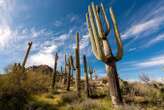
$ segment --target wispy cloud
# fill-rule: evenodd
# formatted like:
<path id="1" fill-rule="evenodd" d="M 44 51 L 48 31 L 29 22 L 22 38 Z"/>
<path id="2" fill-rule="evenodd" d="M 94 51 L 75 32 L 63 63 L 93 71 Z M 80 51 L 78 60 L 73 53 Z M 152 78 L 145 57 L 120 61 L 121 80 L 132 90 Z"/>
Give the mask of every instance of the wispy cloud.
<path id="1" fill-rule="evenodd" d="M 12 38 L 12 35 L 13 33 L 9 26 L 0 26 L 0 48 L 5 48 L 9 43 Z"/>
<path id="2" fill-rule="evenodd" d="M 143 68 L 151 67 L 158 66 L 164 66 L 164 55 L 161 55 L 157 56 L 150 58 L 146 60 L 144 60 L 135 64 L 137 66 Z"/>
<path id="3" fill-rule="evenodd" d="M 136 48 L 131 48 L 127 51 L 129 52 L 132 52 L 136 50 L 138 48 L 134 47 Z"/>
<path id="4" fill-rule="evenodd" d="M 164 16 L 162 17 L 160 17 L 148 20 L 141 23 L 135 25 L 130 28 L 129 27 L 129 31 L 128 29 L 123 35 L 122 33 L 122 38 L 125 39 L 127 39 L 138 35 L 144 32 L 150 32 L 151 34 L 151 30 L 155 30 L 159 28 L 160 24 L 161 26 L 164 21 Z"/>
<path id="5" fill-rule="evenodd" d="M 57 27 L 61 27 L 63 24 L 61 21 L 57 20 L 54 22 L 54 26 Z"/>
<path id="6" fill-rule="evenodd" d="M 129 18 L 129 22 L 126 23 L 131 25 L 125 26 L 128 27 L 125 31 L 121 33 L 121 36 L 123 40 L 127 40 L 128 41 L 125 45 L 126 49 L 127 48 L 132 45 L 134 45 L 134 42 L 137 42 L 137 40 L 141 40 L 140 42 L 143 44 L 148 42 L 152 36 L 154 36 L 154 40 L 156 37 L 153 35 L 162 32 L 161 31 L 161 27 L 163 27 L 164 21 L 164 16 L 163 12 L 164 12 L 163 4 L 164 3 L 163 1 L 157 2 L 150 2 L 149 4 L 145 5 L 135 12 L 133 13 L 136 13 Z M 143 48 L 143 45 L 142 45 L 137 49 Z M 148 40 L 145 40 L 146 39 Z M 144 45 L 145 47 L 145 44 Z"/>
<path id="7" fill-rule="evenodd" d="M 153 40 L 152 38 L 146 45 L 145 43 L 145 47 L 148 47 L 153 45 L 159 42 L 164 41 L 164 33 L 159 35 L 158 35 L 154 37 L 153 36 Z"/>

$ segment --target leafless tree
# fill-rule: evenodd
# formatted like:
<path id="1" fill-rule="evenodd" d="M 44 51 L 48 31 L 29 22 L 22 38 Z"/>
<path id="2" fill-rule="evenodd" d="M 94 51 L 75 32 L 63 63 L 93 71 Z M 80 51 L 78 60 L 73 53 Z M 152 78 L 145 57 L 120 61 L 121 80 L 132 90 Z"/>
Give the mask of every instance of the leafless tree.
<path id="1" fill-rule="evenodd" d="M 145 83 L 149 83 L 150 82 L 150 78 L 147 74 L 143 73 L 139 75 L 140 80 L 144 82 Z"/>

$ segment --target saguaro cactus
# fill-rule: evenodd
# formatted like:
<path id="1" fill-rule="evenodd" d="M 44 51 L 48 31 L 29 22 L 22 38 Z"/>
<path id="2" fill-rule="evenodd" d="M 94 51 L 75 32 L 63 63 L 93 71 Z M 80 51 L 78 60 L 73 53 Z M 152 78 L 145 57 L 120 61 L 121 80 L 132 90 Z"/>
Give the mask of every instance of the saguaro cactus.
<path id="1" fill-rule="evenodd" d="M 91 66 L 89 66 L 89 68 L 90 80 L 92 81 L 93 70 Z"/>
<path id="2" fill-rule="evenodd" d="M 67 69 L 68 70 L 67 73 L 67 91 L 71 90 L 70 89 L 70 85 L 71 75 L 71 56 L 69 56 Z"/>
<path id="3" fill-rule="evenodd" d="M 94 5 L 94 3 L 92 3 L 92 4 L 88 6 L 88 12 L 86 15 L 86 17 L 88 28 L 91 44 L 92 50 L 97 59 L 103 61 L 105 64 L 107 75 L 108 75 L 110 92 L 111 97 L 114 107 L 120 107 L 118 106 L 122 105 L 122 100 L 121 93 L 119 85 L 119 80 L 116 68 L 116 62 L 120 60 L 122 60 L 121 59 L 123 55 L 123 48 L 120 36 L 118 29 L 117 24 L 112 8 L 109 9 L 112 22 L 114 28 L 114 32 L 116 40 L 118 51 L 116 56 L 113 55 L 111 48 L 108 41 L 107 36 L 110 31 L 110 27 L 105 10 L 105 9 L 102 3 L 100 7 Z M 106 25 L 107 31 L 105 32 L 103 28 L 102 22 L 99 15 L 100 13 L 101 12 L 102 12 L 102 16 L 104 19 Z"/>
<path id="4" fill-rule="evenodd" d="M 25 67 L 26 62 L 31 48 L 32 44 L 32 42 L 28 42 L 28 48 L 25 55 L 22 65 L 22 67 Z"/>
<path id="5" fill-rule="evenodd" d="M 66 52 L 64 56 L 65 65 L 64 69 L 64 73 L 63 76 L 64 74 L 63 84 L 66 84 L 67 76 L 67 66 L 68 66 Z"/>
<path id="6" fill-rule="evenodd" d="M 97 73 L 96 75 L 96 70 L 94 68 L 93 73 L 94 71 L 94 77 L 96 81 L 98 78 Z"/>
<path id="7" fill-rule="evenodd" d="M 88 77 L 87 66 L 87 62 L 86 57 L 87 56 L 83 55 L 83 60 L 84 66 L 85 80 L 85 91 L 87 95 L 88 98 L 90 96 L 89 92 L 89 88 Z"/>
<path id="8" fill-rule="evenodd" d="M 53 91 L 56 81 L 56 76 L 57 70 L 56 72 L 57 66 L 58 54 L 56 52 L 55 56 L 54 67 L 53 72 L 52 85 L 51 87 Z"/>
<path id="9" fill-rule="evenodd" d="M 79 49 L 79 34 L 77 31 L 76 38 L 76 46 L 75 51 L 76 65 L 76 86 L 77 96 L 81 97 L 80 96 L 80 62 Z"/>
<path id="10" fill-rule="evenodd" d="M 69 59 L 70 61 L 70 65 L 73 70 L 75 70 L 74 61 L 72 56 L 71 54 Z"/>

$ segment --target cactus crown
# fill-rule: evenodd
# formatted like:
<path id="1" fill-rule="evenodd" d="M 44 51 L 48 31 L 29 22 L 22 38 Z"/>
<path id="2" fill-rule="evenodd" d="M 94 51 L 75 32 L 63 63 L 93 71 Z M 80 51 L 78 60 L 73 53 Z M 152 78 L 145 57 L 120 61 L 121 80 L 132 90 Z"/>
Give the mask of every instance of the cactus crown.
<path id="1" fill-rule="evenodd" d="M 123 49 L 121 40 L 117 25 L 116 19 L 113 12 L 112 8 L 109 9 L 112 22 L 114 28 L 114 32 L 116 40 L 118 51 L 116 56 L 113 56 L 111 48 L 107 40 L 107 35 L 108 35 L 110 31 L 110 27 L 105 10 L 105 9 L 102 3 L 101 4 L 100 6 L 95 6 L 94 3 L 90 3 L 92 4 L 88 6 L 88 13 L 86 15 L 86 19 L 88 27 L 88 32 L 89 30 L 91 44 L 92 50 L 97 59 L 102 61 L 106 63 L 106 62 L 113 61 L 117 61 L 121 59 L 123 55 Z M 101 13 L 106 25 L 106 32 L 104 31 L 101 19 L 100 18 L 100 11 Z"/>

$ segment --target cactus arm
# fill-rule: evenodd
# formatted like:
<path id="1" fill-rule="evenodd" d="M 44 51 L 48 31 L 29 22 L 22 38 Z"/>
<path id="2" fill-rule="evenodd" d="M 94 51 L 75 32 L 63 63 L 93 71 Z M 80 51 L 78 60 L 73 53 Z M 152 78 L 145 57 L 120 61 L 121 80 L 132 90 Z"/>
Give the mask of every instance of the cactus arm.
<path id="1" fill-rule="evenodd" d="M 111 17 L 114 29 L 114 32 L 116 39 L 118 51 L 116 56 L 115 57 L 115 58 L 117 61 L 121 59 L 123 55 L 123 47 L 122 43 L 118 29 L 118 28 L 115 16 L 113 11 L 111 7 L 110 10 L 109 9 Z"/>
<path id="2" fill-rule="evenodd" d="M 104 57 L 104 53 L 102 47 L 102 42 L 99 36 L 98 37 L 98 33 L 94 22 L 93 16 L 93 12 L 90 6 L 88 6 L 89 16 L 91 25 L 93 32 L 95 43 L 95 44 L 97 48 L 97 53 L 99 54 L 95 55 L 98 57 L 96 58 L 100 60 L 104 59 L 105 55 Z"/>
<path id="3" fill-rule="evenodd" d="M 91 46 L 93 52 L 97 59 L 98 59 L 100 58 L 96 55 L 98 55 L 97 51 L 97 47 L 96 47 L 94 38 L 93 35 L 94 37 L 93 33 L 90 22 L 88 16 L 88 12 L 86 15 L 86 19 L 88 27 L 89 34 L 90 38 Z"/>
<path id="4" fill-rule="evenodd" d="M 105 36 L 107 36 L 110 31 L 110 25 L 107 17 L 105 12 L 106 12 L 104 7 L 102 3 L 101 2 L 102 15 L 104 18 L 106 25 L 107 31 L 105 32 Z"/>
<path id="5" fill-rule="evenodd" d="M 104 34 L 103 27 L 99 16 L 98 11 L 97 12 L 95 6 L 92 2 L 92 7 L 93 13 L 95 17 L 95 23 L 96 21 L 98 31 L 100 38 L 105 39 L 106 37 Z"/>

